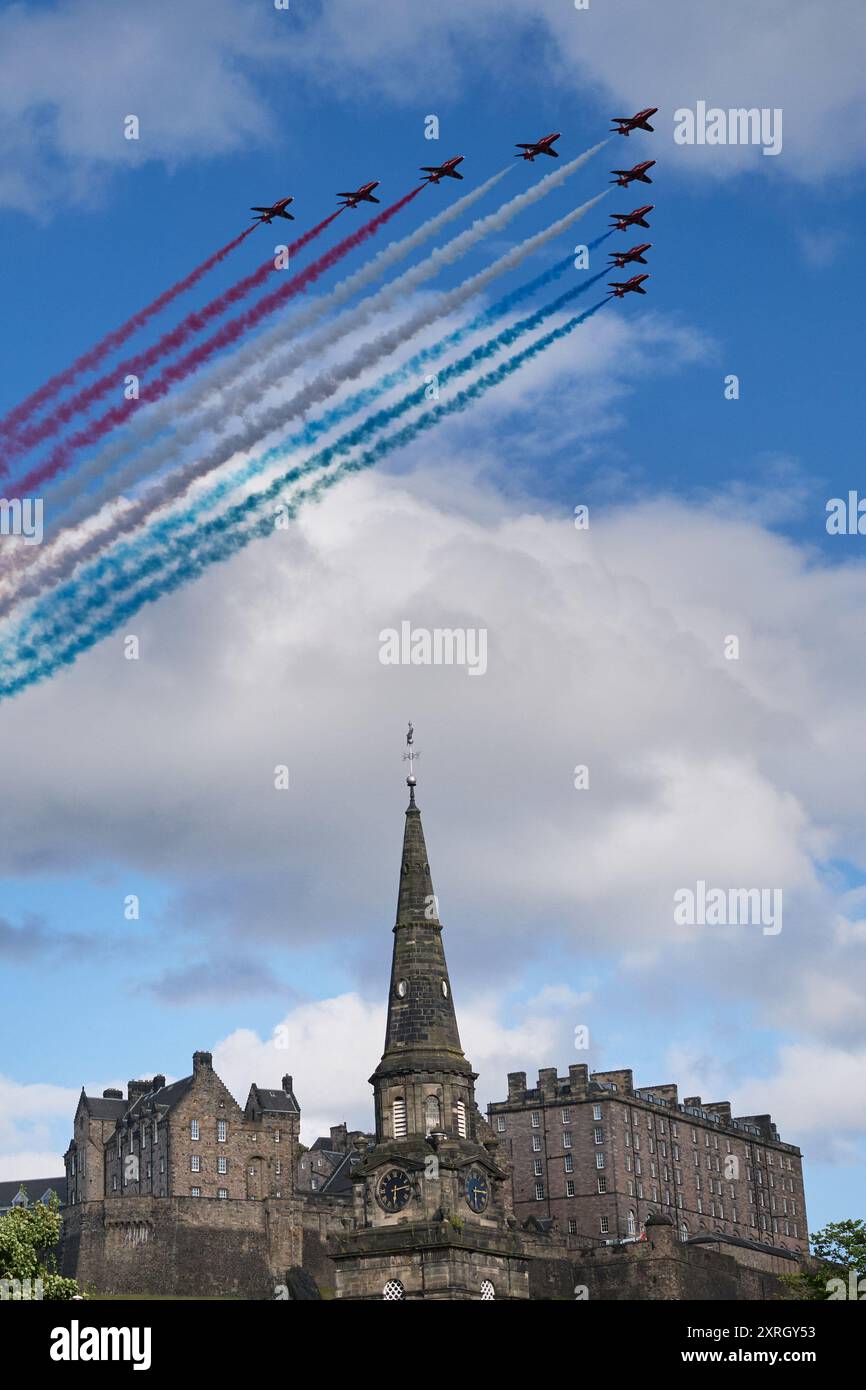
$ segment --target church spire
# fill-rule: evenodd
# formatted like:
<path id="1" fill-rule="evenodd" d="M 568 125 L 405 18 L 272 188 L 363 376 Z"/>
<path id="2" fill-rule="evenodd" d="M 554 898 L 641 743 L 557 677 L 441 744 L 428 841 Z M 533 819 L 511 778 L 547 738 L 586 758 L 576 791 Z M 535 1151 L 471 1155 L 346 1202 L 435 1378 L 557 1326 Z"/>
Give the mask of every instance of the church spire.
<path id="1" fill-rule="evenodd" d="M 397 906 L 384 1054 L 376 1074 L 443 1067 L 471 1074 L 471 1068 L 462 1051 L 442 939 L 437 900 L 434 893 L 420 811 L 415 800 L 416 776 L 413 768 L 419 755 L 414 746 L 414 730 L 410 723 L 405 757 L 411 768 L 407 780 L 411 797 L 406 812 Z"/>

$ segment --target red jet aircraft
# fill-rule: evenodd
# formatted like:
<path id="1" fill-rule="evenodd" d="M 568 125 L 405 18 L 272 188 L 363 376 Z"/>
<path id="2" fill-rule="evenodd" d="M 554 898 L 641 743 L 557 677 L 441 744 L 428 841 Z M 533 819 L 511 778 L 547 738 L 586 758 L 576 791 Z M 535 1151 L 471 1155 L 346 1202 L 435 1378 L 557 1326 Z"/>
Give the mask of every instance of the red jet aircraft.
<path id="1" fill-rule="evenodd" d="M 633 131 L 638 129 L 651 132 L 655 129 L 649 124 L 649 118 L 657 112 L 658 108 L 646 108 L 630 118 L 612 118 L 615 124 L 610 129 L 621 135 L 628 136 Z"/>
<path id="2" fill-rule="evenodd" d="M 363 185 L 357 190 L 353 192 L 341 192 L 336 196 L 347 200 L 341 205 L 345 208 L 356 208 L 361 200 L 378 204 L 381 200 L 373 196 L 373 190 L 379 186 L 379 181 L 374 181 Z"/>
<path id="3" fill-rule="evenodd" d="M 623 252 L 615 252 L 610 254 L 610 261 L 615 264 L 617 268 L 623 268 L 629 263 L 633 262 L 643 264 L 647 264 L 643 254 L 646 250 L 651 249 L 651 243 L 642 243 L 631 248 L 627 251 Z"/>
<path id="4" fill-rule="evenodd" d="M 537 142 L 527 143 L 515 142 L 520 153 L 516 156 L 532 162 L 537 155 L 544 154 L 554 157 L 559 157 L 557 151 L 552 148 L 553 143 L 561 137 L 559 132 L 546 135 Z"/>
<path id="5" fill-rule="evenodd" d="M 612 170 L 618 177 L 610 182 L 626 188 L 632 181 L 639 181 L 650 184 L 654 181 L 647 175 L 647 170 L 655 165 L 655 160 L 649 160 L 638 164 L 629 170 Z"/>
<path id="6" fill-rule="evenodd" d="M 442 177 L 446 177 L 462 180 L 464 176 L 456 170 L 456 166 L 463 162 L 465 156 L 458 156 L 445 161 L 441 166 L 421 166 L 422 172 L 426 177 L 421 181 L 429 183 L 438 183 Z"/>
<path id="7" fill-rule="evenodd" d="M 293 197 L 287 197 L 268 207 L 254 207 L 249 209 L 261 215 L 252 220 L 269 225 L 274 217 L 279 217 L 288 220 L 294 220 L 294 216 L 286 211 L 287 206 L 293 202 Z"/>
<path id="8" fill-rule="evenodd" d="M 642 282 L 649 278 L 649 275 L 645 273 L 633 277 L 625 282 L 609 282 L 609 286 L 613 292 L 613 297 L 622 298 L 629 292 L 638 293 L 643 295 L 647 293 L 642 287 Z"/>
<path id="9" fill-rule="evenodd" d="M 616 230 L 622 231 L 633 225 L 637 225 L 648 229 L 650 224 L 645 219 L 647 214 L 653 210 L 654 205 L 644 205 L 627 214 L 612 214 L 611 218 Z"/>

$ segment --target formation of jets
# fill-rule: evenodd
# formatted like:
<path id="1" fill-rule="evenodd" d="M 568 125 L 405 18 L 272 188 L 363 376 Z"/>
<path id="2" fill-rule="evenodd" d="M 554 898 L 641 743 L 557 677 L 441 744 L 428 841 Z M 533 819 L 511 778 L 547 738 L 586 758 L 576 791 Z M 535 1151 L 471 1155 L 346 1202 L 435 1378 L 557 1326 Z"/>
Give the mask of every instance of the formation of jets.
<path id="1" fill-rule="evenodd" d="M 637 164 L 629 170 L 615 170 L 610 171 L 618 176 L 610 182 L 626 188 L 632 181 L 638 181 L 649 184 L 653 182 L 647 171 L 656 163 L 653 159 Z"/>
<path id="2" fill-rule="evenodd" d="M 654 131 L 648 120 L 659 108 L 645 108 L 631 117 L 614 117 L 611 129 L 627 137 L 635 130 Z M 648 228 L 647 214 L 653 211 L 653 205 L 643 205 L 628 213 L 611 214 L 611 230 L 624 231 L 633 226 Z M 615 169 L 611 171 L 616 177 L 610 181 L 618 186 L 625 187 L 636 181 L 652 184 L 648 171 L 655 165 L 655 160 L 646 160 L 626 170 Z M 652 248 L 652 243 L 639 243 L 625 251 L 611 253 L 609 259 L 609 269 L 622 269 L 630 263 L 647 264 L 644 253 Z M 643 284 L 649 277 L 648 273 L 641 273 L 621 282 L 608 282 L 613 296 L 620 299 L 629 293 L 646 294 Z"/>
<path id="3" fill-rule="evenodd" d="M 634 262 L 643 265 L 647 264 L 643 253 L 651 248 L 652 243 L 641 243 L 624 252 L 615 252 L 610 254 L 610 260 L 617 268 L 622 269 L 628 264 Z"/>
<path id="4" fill-rule="evenodd" d="M 270 225 L 274 217 L 279 217 L 289 220 L 294 220 L 294 216 L 285 209 L 295 200 L 291 197 L 287 197 L 267 207 L 254 207 L 249 209 L 259 214 L 253 221 Z"/>
<path id="5" fill-rule="evenodd" d="M 611 118 L 615 123 L 610 130 L 627 137 L 633 131 L 638 129 L 651 132 L 655 129 L 649 123 L 649 118 L 657 112 L 658 108 L 647 108 L 628 118 L 622 117 Z"/>
<path id="6" fill-rule="evenodd" d="M 558 157 L 558 152 L 551 147 L 560 137 L 559 131 L 543 136 L 539 141 L 526 143 L 516 142 L 519 153 L 516 157 L 533 162 L 537 155 L 544 154 L 554 157 Z"/>
<path id="7" fill-rule="evenodd" d="M 560 138 L 560 132 L 552 132 L 533 142 L 516 142 L 517 157 L 532 162 L 539 156 L 559 157 L 554 145 Z M 631 117 L 613 117 L 612 131 L 627 137 L 634 131 L 654 131 L 648 119 L 657 113 L 658 108 L 644 108 Z M 465 161 L 463 155 L 450 158 L 437 166 L 421 166 L 422 182 L 438 185 L 443 178 L 464 179 L 457 167 Z M 649 184 L 653 182 L 648 172 L 655 164 L 655 160 L 646 160 L 626 170 L 617 169 L 611 171 L 616 177 L 610 181 L 624 188 L 637 181 Z M 371 181 L 354 190 L 337 193 L 343 209 L 356 208 L 363 202 L 378 204 L 381 200 L 373 195 L 380 181 Z M 647 214 L 653 211 L 653 205 L 643 205 L 628 213 L 611 214 L 612 230 L 623 231 L 634 225 L 649 229 Z M 622 269 L 630 263 L 647 264 L 644 253 L 652 248 L 652 243 L 638 243 L 627 251 L 613 252 L 610 256 L 610 268 Z M 256 215 L 255 221 L 270 225 L 274 218 L 294 219 L 287 209 L 294 199 L 286 197 L 269 206 L 250 208 Z M 645 272 L 622 282 L 608 282 L 614 297 L 622 298 L 628 293 L 646 294 L 641 285 L 650 277 Z"/>
<path id="8" fill-rule="evenodd" d="M 642 294 L 646 294 L 646 290 L 642 289 L 642 282 L 646 281 L 650 276 L 646 273 L 631 277 L 627 282 L 609 282 L 609 286 L 613 291 L 614 298 L 623 298 L 625 294 L 630 292 Z"/>
<path id="9" fill-rule="evenodd" d="M 425 176 L 422 181 L 428 183 L 438 183 L 443 176 L 461 180 L 465 177 L 457 171 L 456 166 L 463 162 L 465 156 L 457 156 L 445 161 L 441 166 L 421 166 L 421 172 Z"/>
<path id="10" fill-rule="evenodd" d="M 645 219 L 647 214 L 653 210 L 654 205 L 644 205 L 626 214 L 611 214 L 615 230 L 625 230 L 629 227 L 635 225 L 648 229 L 650 224 Z"/>
<path id="11" fill-rule="evenodd" d="M 355 208 L 363 201 L 378 204 L 381 200 L 373 196 L 373 192 L 379 185 L 379 181 L 371 181 L 352 192 L 341 192 L 337 194 L 338 198 L 345 199 L 342 205 L 343 208 Z"/>

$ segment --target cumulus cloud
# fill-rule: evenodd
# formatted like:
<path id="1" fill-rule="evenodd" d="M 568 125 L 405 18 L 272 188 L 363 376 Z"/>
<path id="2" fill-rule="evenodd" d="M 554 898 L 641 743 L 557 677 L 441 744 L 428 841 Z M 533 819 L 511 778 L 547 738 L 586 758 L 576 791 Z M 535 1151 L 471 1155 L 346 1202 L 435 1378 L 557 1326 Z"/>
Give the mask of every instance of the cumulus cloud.
<path id="1" fill-rule="evenodd" d="M 253 77 L 254 68 L 267 70 L 280 53 L 280 41 L 269 34 L 263 10 L 232 0 L 188 0 L 181 6 L 166 0 L 150 0 L 147 5 L 118 7 L 109 0 L 74 0 L 69 5 L 14 5 L 4 8 L 0 23 L 0 205 L 39 215 L 46 213 L 46 188 L 51 188 L 51 206 L 98 200 L 107 175 L 157 160 L 171 168 L 193 157 L 224 154 L 268 138 L 268 107 Z M 124 139 L 123 123 L 128 114 L 139 117 L 140 139 Z"/>
<path id="2" fill-rule="evenodd" d="M 617 0 L 617 4 L 593 4 L 581 12 L 561 0 L 541 0 L 529 9 L 517 0 L 477 0 L 469 7 L 460 0 L 441 0 L 434 8 L 406 7 L 401 0 L 383 0 L 362 27 L 354 23 L 353 0 L 333 0 L 295 46 L 295 61 L 317 63 L 329 76 L 353 74 L 392 100 L 406 100 L 433 68 L 450 91 L 475 78 L 479 66 L 514 81 L 525 81 L 526 51 L 533 51 L 563 93 L 591 91 L 602 108 L 622 115 L 649 104 L 659 106 L 653 152 L 683 170 L 721 178 L 747 169 L 818 181 L 852 163 L 862 165 L 866 147 L 866 118 L 860 98 L 862 52 L 866 41 L 866 13 L 858 0 L 838 0 L 829 26 L 824 12 L 810 0 L 787 0 L 756 6 L 748 0 L 729 0 L 725 5 L 696 5 L 690 0 L 668 0 L 649 7 L 644 0 Z M 783 111 L 783 150 L 777 157 L 764 157 L 755 146 L 680 146 L 673 143 L 674 112 L 702 101 L 723 108 L 780 107 Z M 631 137 L 616 143 L 630 153 L 639 144 Z"/>
<path id="3" fill-rule="evenodd" d="M 71 1130 L 71 1120 L 77 1101 L 77 1092 L 71 1089 L 40 1083 L 23 1085 L 5 1076 L 0 1076 L 0 1180 L 15 1180 L 19 1178 L 57 1176 L 64 1172 L 63 1162 L 55 1145 L 57 1124 L 64 1120 Z"/>

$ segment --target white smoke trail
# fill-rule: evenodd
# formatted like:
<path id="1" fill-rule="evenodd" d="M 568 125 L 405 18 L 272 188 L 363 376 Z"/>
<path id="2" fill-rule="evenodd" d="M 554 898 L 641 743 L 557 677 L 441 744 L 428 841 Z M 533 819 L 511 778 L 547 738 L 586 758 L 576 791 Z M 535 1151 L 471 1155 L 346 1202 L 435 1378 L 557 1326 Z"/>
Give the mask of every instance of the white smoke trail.
<path id="1" fill-rule="evenodd" d="M 217 390 L 221 380 L 232 380 L 251 360 L 261 363 L 258 372 L 240 380 L 230 395 L 217 397 L 211 407 L 193 420 L 184 420 L 170 436 L 131 460 L 91 498 L 81 496 L 65 523 L 71 525 L 101 507 L 107 499 L 173 460 L 180 446 L 194 441 L 203 431 L 220 430 L 226 417 L 244 410 L 288 373 L 325 351 L 346 334 L 366 325 L 376 313 L 384 311 L 473 248 L 486 237 L 503 229 L 527 207 L 540 200 L 579 170 L 607 141 L 603 141 L 569 162 L 469 227 L 348 312 L 341 315 L 311 338 L 285 345 L 286 328 L 303 329 L 312 315 L 319 316 L 321 308 L 313 305 L 250 344 L 239 363 L 240 353 L 220 364 L 219 379 L 208 378 L 207 395 Z M 349 277 L 343 288 L 338 287 L 320 303 L 332 308 L 337 294 L 346 297 L 345 285 L 359 288 L 358 277 Z M 69 489 L 81 490 L 82 469 L 66 482 Z M 395 248 L 405 255 L 405 243 L 401 243 L 382 254 L 390 265 Z M 364 266 L 358 276 L 372 269 Z M 85 472 L 90 476 L 92 465 Z"/>
<path id="2" fill-rule="evenodd" d="M 300 305 L 252 341 L 239 347 L 229 358 L 219 360 L 177 392 L 153 406 L 145 406 L 124 429 L 123 434 L 105 445 L 91 460 L 60 480 L 50 499 L 52 519 L 62 513 L 67 503 L 108 470 L 132 448 L 173 424 L 175 445 L 193 442 L 203 427 L 189 418 L 189 413 L 259 358 L 261 353 L 283 341 L 287 328 L 299 333 L 361 291 L 478 202 L 510 172 L 513 166 L 507 166 L 426 221 L 410 235 L 391 243 L 326 294 Z"/>
<path id="3" fill-rule="evenodd" d="M 15 602 L 30 598 L 71 574 L 78 564 L 93 557 L 142 522 L 155 510 L 174 503 L 194 482 L 238 453 L 250 449 L 265 435 L 281 427 L 308 408 L 328 398 L 346 382 L 358 376 L 412 338 L 416 333 L 461 307 L 469 298 L 485 289 L 496 277 L 512 270 L 581 218 L 607 195 L 607 189 L 515 247 L 492 263 L 431 303 L 423 305 L 409 320 L 383 333 L 359 349 L 350 359 L 322 372 L 288 400 L 277 404 L 247 423 L 244 429 L 217 444 L 209 453 L 147 488 L 145 492 L 133 501 L 122 498 L 105 505 L 103 514 L 105 525 L 82 536 L 78 545 L 65 543 L 58 554 L 47 555 L 37 571 L 22 581 L 15 594 Z M 256 472 L 256 460 L 250 460 L 244 471 L 249 477 Z M 0 602 L 0 614 L 8 613 L 11 603 L 9 598 Z"/>

